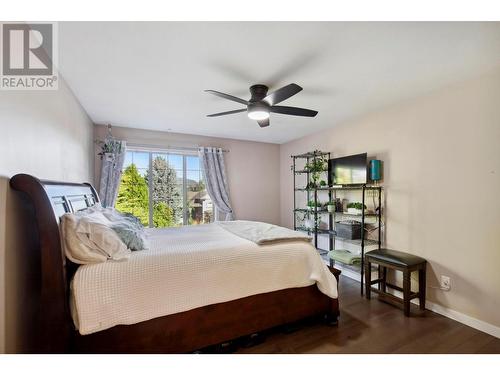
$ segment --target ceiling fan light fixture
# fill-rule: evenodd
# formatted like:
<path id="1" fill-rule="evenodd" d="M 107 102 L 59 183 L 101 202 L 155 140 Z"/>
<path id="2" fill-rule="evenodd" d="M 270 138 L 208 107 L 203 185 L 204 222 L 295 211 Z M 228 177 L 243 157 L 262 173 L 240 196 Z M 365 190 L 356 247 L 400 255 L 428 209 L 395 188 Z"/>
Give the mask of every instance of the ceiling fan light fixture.
<path id="1" fill-rule="evenodd" d="M 222 98 L 245 105 L 246 108 L 239 109 L 206 115 L 209 117 L 215 117 L 239 113 L 247 111 L 247 114 L 250 119 L 256 121 L 261 128 L 270 126 L 270 112 L 274 113 L 287 115 L 307 117 L 315 117 L 318 112 L 313 110 L 295 107 L 276 105 L 286 100 L 301 91 L 302 87 L 294 83 L 282 87 L 268 94 L 268 86 L 261 84 L 257 84 L 250 87 L 251 98 L 248 101 L 228 94 L 213 90 L 205 90 L 205 91 Z"/>
<path id="2" fill-rule="evenodd" d="M 253 120 L 260 121 L 268 119 L 270 115 L 270 110 L 269 106 L 264 103 L 260 102 L 254 103 L 256 102 L 250 102 L 247 108 L 248 110 L 248 117 Z"/>
<path id="3" fill-rule="evenodd" d="M 257 110 L 249 111 L 248 112 L 248 117 L 253 120 L 257 120 L 258 121 L 268 119 L 270 115 L 269 113 L 270 112 L 263 109 L 255 109 Z"/>

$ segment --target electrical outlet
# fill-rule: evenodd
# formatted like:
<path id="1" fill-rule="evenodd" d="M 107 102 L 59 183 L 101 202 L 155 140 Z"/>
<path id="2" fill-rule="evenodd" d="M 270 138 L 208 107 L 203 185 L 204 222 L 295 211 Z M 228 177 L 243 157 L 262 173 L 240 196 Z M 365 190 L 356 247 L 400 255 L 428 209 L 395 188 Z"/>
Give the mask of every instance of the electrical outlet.
<path id="1" fill-rule="evenodd" d="M 441 289 L 446 290 L 450 290 L 451 288 L 451 281 L 450 277 L 442 275 L 441 276 Z"/>

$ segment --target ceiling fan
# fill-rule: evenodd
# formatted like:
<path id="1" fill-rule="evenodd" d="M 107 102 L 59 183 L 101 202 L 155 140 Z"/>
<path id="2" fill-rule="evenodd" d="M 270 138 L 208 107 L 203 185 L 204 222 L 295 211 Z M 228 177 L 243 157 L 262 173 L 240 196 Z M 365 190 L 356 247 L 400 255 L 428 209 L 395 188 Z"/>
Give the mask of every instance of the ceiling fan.
<path id="1" fill-rule="evenodd" d="M 223 112 L 207 115 L 207 117 L 214 117 L 238 113 L 247 111 L 248 117 L 253 120 L 256 120 L 260 127 L 266 127 L 270 125 L 269 117 L 271 112 L 275 113 L 298 116 L 313 117 L 318 113 L 317 111 L 295 107 L 281 106 L 275 105 L 281 102 L 300 92 L 303 88 L 293 83 L 281 88 L 269 94 L 268 93 L 268 87 L 262 84 L 257 84 L 250 87 L 251 98 L 248 101 L 237 97 L 213 90 L 205 90 L 205 91 L 220 97 L 245 105 L 246 108 Z"/>

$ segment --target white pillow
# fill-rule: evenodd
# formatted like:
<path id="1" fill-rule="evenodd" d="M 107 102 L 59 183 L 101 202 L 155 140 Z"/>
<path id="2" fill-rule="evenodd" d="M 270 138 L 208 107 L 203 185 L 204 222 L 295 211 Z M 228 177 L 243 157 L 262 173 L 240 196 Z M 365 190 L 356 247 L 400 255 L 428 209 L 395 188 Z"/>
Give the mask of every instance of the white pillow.
<path id="1" fill-rule="evenodd" d="M 62 216 L 61 221 L 61 231 L 65 254 L 73 262 L 79 264 L 87 264 L 104 262 L 108 260 L 125 260 L 130 256 L 131 252 L 114 231 L 109 227 L 110 223 L 100 212 L 92 212 L 84 215 L 77 215 L 68 213 Z"/>

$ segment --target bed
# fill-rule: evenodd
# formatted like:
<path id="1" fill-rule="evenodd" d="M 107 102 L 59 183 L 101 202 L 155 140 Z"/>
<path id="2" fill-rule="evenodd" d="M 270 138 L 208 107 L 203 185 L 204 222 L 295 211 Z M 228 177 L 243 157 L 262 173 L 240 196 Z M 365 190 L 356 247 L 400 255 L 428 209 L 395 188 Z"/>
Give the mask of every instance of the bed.
<path id="1" fill-rule="evenodd" d="M 338 299 L 334 293 L 325 292 L 331 282 L 317 264 L 310 267 L 312 271 L 300 276 L 302 263 L 314 263 L 319 257 L 304 257 L 306 244 L 293 242 L 268 245 L 261 247 L 233 235 L 215 224 L 177 230 L 152 230 L 151 238 L 159 244 L 148 253 L 134 255 L 127 263 L 113 265 L 113 271 L 106 265 L 79 266 L 67 260 L 61 247 L 59 219 L 64 213 L 77 211 L 99 204 L 98 194 L 91 185 L 40 180 L 30 175 L 18 174 L 11 179 L 11 187 L 23 193 L 33 206 L 36 238 L 41 262 L 39 291 L 30 291 L 40 302 L 36 350 L 41 353 L 185 353 L 313 316 L 321 317 L 331 324 L 335 324 L 339 315 Z M 174 294 L 175 287 L 172 280 L 177 279 L 188 286 L 189 293 Z M 178 255 L 168 261 L 163 260 L 162 252 L 168 242 L 168 251 Z M 191 245 L 203 242 L 202 250 L 188 256 Z M 154 308 L 141 310 L 136 307 L 146 305 L 146 300 Z M 126 300 L 132 297 L 137 298 L 137 303 Z M 190 272 L 183 270 L 190 264 Z M 222 260 L 231 257 L 226 264 Z M 164 304 L 166 294 L 169 302 Z M 276 262 L 277 257 L 284 261 Z"/>

